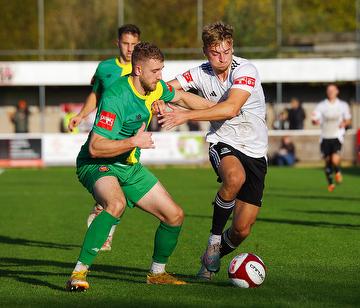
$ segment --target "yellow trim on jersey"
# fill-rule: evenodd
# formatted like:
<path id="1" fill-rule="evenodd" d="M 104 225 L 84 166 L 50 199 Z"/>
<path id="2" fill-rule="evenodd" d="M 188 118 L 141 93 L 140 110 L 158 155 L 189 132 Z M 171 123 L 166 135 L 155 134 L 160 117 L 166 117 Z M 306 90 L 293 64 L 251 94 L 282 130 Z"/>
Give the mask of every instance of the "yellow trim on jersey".
<path id="1" fill-rule="evenodd" d="M 137 148 L 135 147 L 130 153 L 126 160 L 127 163 L 132 165 L 138 163 L 138 161 L 136 157 L 135 158 L 136 150 Z"/>
<path id="2" fill-rule="evenodd" d="M 136 96 L 143 100 L 144 100 L 145 105 L 148 110 L 150 115 L 149 118 L 146 128 L 148 128 L 152 118 L 152 114 L 151 107 L 153 102 L 159 99 L 162 95 L 164 90 L 162 85 L 159 81 L 156 86 L 156 89 L 150 93 L 151 94 L 145 96 L 140 94 L 136 89 L 132 81 L 132 79 L 130 75 L 128 78 L 128 82 L 130 86 L 131 89 Z M 138 161 L 135 156 L 136 150 L 136 148 L 134 148 L 129 155 L 126 161 L 130 164 L 134 164 L 138 162 Z"/>
<path id="3" fill-rule="evenodd" d="M 132 66 L 131 62 L 128 62 L 124 64 L 119 61 L 118 57 L 116 57 L 115 60 L 116 64 L 120 67 L 122 68 L 121 76 L 124 76 L 130 74 L 132 71 Z"/>

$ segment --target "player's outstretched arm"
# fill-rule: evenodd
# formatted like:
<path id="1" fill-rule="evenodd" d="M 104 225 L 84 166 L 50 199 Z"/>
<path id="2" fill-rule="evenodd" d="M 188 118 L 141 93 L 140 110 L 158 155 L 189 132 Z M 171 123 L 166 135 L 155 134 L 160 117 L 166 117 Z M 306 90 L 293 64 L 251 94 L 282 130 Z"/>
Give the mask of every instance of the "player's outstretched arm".
<path id="1" fill-rule="evenodd" d="M 183 91 L 183 90 L 180 83 L 177 79 L 175 79 L 168 82 L 168 84 L 172 86 L 176 90 L 175 95 L 172 101 L 171 102 L 176 105 L 187 109 L 205 109 L 215 105 L 216 103 L 208 100 L 198 95 L 191 93 Z"/>
<path id="2" fill-rule="evenodd" d="M 179 108 L 171 107 L 172 110 L 164 112 L 164 114 L 159 116 L 160 118 L 158 122 L 162 127 L 166 129 L 170 129 L 174 127 L 182 124 L 190 120 L 201 121 L 210 121 L 225 120 L 230 119 L 236 116 L 240 113 L 241 108 L 245 103 L 250 95 L 250 93 L 244 90 L 238 89 L 231 89 L 228 98 L 224 101 L 213 106 L 209 108 L 198 110 L 189 110 L 191 111 L 180 110 Z"/>
<path id="3" fill-rule="evenodd" d="M 85 118 L 96 108 L 97 104 L 97 96 L 95 92 L 91 92 L 88 96 L 80 112 L 75 116 L 71 118 L 68 125 L 68 128 L 71 132 L 76 127 L 80 125 L 81 121 Z"/>
<path id="4" fill-rule="evenodd" d="M 108 158 L 117 156 L 121 154 L 129 151 L 137 147 L 144 149 L 151 148 L 155 148 L 154 143 L 151 137 L 152 133 L 145 131 L 146 125 L 144 122 L 137 133 L 132 137 L 121 140 L 111 140 L 107 138 L 93 132 L 92 133 L 89 145 L 89 151 L 92 158 Z"/>

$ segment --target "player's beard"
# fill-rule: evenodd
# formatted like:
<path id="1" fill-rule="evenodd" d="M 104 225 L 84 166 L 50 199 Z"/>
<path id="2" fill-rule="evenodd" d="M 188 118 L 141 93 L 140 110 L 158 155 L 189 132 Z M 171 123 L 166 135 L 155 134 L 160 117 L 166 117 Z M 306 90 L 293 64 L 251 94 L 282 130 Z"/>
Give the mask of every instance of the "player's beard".
<path id="1" fill-rule="evenodd" d="M 142 87 L 146 93 L 148 93 L 154 91 L 156 87 L 156 84 L 154 85 L 145 81 L 144 79 L 140 78 L 139 80 Z"/>

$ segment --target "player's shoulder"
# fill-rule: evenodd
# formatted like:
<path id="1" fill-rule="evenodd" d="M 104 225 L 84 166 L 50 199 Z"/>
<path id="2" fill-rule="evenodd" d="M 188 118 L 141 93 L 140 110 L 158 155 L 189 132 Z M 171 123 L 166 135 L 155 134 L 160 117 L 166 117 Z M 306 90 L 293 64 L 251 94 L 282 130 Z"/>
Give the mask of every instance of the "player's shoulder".
<path id="1" fill-rule="evenodd" d="M 256 67 L 250 60 L 243 58 L 235 56 L 234 55 L 231 64 L 231 71 L 237 70 L 242 69 L 240 70 L 246 69 L 258 71 Z"/>
<path id="2" fill-rule="evenodd" d="M 129 76 L 122 76 L 124 77 L 120 77 L 109 86 L 105 91 L 103 95 L 110 96 L 121 96 L 128 93 L 131 89 L 128 80 Z"/>
<path id="3" fill-rule="evenodd" d="M 201 71 L 200 72 L 208 74 L 212 74 L 213 72 L 212 66 L 211 66 L 210 62 L 205 62 L 203 63 L 198 67 L 194 69 Z"/>
<path id="4" fill-rule="evenodd" d="M 339 104 L 343 106 L 348 106 L 348 103 L 346 101 L 339 99 L 338 100 Z"/>
<path id="5" fill-rule="evenodd" d="M 114 58 L 109 58 L 102 61 L 98 64 L 97 68 L 98 72 L 100 69 L 100 71 L 108 68 L 112 66 L 116 65 L 116 58 L 112 57 Z"/>

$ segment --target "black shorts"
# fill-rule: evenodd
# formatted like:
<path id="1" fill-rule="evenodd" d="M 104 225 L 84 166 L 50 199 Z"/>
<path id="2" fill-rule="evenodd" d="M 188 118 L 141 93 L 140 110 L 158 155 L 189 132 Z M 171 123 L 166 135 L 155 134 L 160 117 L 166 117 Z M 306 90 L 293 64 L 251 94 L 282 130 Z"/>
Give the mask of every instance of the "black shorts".
<path id="1" fill-rule="evenodd" d="M 332 139 L 323 139 L 320 145 L 320 148 L 321 152 L 325 158 L 326 157 L 332 155 L 332 154 L 340 152 L 342 145 L 338 139 L 336 138 Z"/>
<path id="2" fill-rule="evenodd" d="M 209 158 L 213 168 L 218 176 L 218 182 L 222 182 L 218 172 L 219 167 L 221 159 L 227 156 L 231 155 L 237 157 L 243 166 L 246 174 L 246 178 L 245 182 L 241 188 L 237 195 L 237 199 L 257 206 L 261 207 L 262 201 L 263 192 L 265 185 L 265 176 L 267 172 L 267 162 L 265 157 L 257 158 L 253 158 L 246 155 L 232 147 L 224 143 L 220 142 L 216 144 L 210 144 L 209 151 Z"/>

